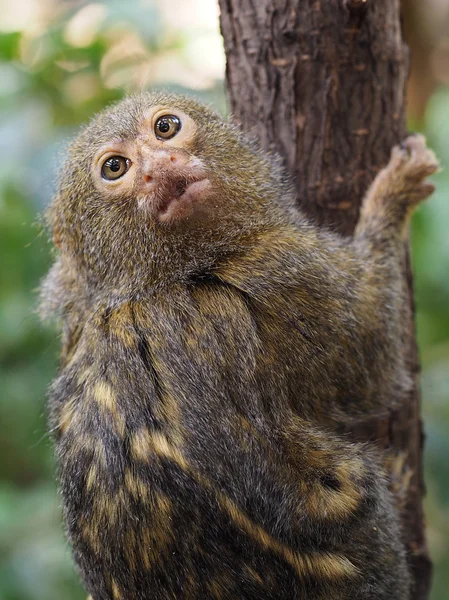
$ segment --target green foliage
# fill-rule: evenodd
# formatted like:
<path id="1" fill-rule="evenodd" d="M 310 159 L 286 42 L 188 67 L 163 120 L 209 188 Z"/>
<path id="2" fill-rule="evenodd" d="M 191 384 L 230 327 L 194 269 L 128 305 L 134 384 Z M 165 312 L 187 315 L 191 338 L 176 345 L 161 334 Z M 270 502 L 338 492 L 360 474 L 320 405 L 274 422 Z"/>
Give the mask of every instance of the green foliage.
<path id="1" fill-rule="evenodd" d="M 37 300 L 35 291 L 50 262 L 50 252 L 46 234 L 39 222 L 39 216 L 52 194 L 54 177 L 63 142 L 81 122 L 123 94 L 123 85 L 128 92 L 155 83 L 151 78 L 152 66 L 164 53 L 174 53 L 184 66 L 183 49 L 187 36 L 167 32 L 154 2 L 141 3 L 113 0 L 106 3 L 93 32 L 80 38 L 68 33 L 68 26 L 78 17 L 71 3 L 60 3 L 44 29 L 30 27 L 0 35 L 0 110 L 0 152 L 0 387 L 3 397 L 0 407 L 1 438 L 0 491 L 0 596 L 3 600 L 75 600 L 86 597 L 79 585 L 60 523 L 60 502 L 56 489 L 50 441 L 46 432 L 45 403 L 46 387 L 56 372 L 58 344 L 54 331 L 41 325 L 35 312 Z M 433 600 L 443 600 L 449 587 L 449 474 L 448 466 L 449 384 L 449 237 L 446 232 L 449 215 L 449 169 L 436 176 L 438 191 L 434 199 L 419 211 L 413 225 L 413 240 L 419 336 L 423 362 L 424 411 L 428 436 L 426 459 L 428 490 L 427 508 L 430 546 L 437 567 Z M 449 92 L 441 89 L 433 99 L 429 108 L 427 133 L 445 165 L 449 165 Z M 214 103 L 222 112 L 225 105 L 222 82 L 196 95 Z M 178 91 L 185 91 L 177 82 L 175 73 L 171 87 Z M 130 52 L 119 52 L 123 39 Z M 95 19 L 88 15 L 86 27 Z"/>

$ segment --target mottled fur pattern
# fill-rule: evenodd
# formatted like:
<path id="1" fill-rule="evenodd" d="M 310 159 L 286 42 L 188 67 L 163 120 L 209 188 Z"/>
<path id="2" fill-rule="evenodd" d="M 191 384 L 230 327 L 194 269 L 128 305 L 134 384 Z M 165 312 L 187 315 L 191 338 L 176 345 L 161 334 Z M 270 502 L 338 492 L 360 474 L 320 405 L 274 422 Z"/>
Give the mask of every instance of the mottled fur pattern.
<path id="1" fill-rule="evenodd" d="M 49 217 L 60 254 L 43 287 L 43 312 L 61 314 L 64 336 L 61 371 L 50 392 L 51 428 L 56 431 L 56 445 L 68 533 L 82 578 L 93 600 L 203 599 L 316 600 L 408 600 L 410 581 L 394 503 L 374 449 L 345 441 L 332 432 L 339 420 L 386 412 L 410 385 L 404 366 L 400 314 L 405 297 L 401 275 L 404 230 L 410 209 L 432 191 L 423 181 L 438 165 L 420 137 L 409 138 L 403 148 L 394 150 L 391 164 L 378 176 L 366 198 L 356 233 L 349 241 L 315 228 L 292 209 L 292 194 L 277 161 L 259 151 L 236 128 L 189 98 L 144 94 L 126 100 L 98 116 L 73 143 Z M 113 206 L 93 190 L 89 166 L 97 147 L 112 136 L 137 136 L 144 107 L 162 103 L 184 110 L 200 127 L 191 152 L 206 163 L 220 197 L 201 226 L 183 223 L 165 229 L 137 217 L 132 196 Z"/>

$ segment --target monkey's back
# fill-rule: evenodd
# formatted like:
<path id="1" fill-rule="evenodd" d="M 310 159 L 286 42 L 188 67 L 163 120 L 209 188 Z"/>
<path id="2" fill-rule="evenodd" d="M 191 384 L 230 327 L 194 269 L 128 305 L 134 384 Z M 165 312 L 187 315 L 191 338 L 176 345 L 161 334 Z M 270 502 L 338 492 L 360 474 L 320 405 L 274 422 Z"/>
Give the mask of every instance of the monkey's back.
<path id="1" fill-rule="evenodd" d="M 211 281 L 188 288 L 180 286 L 152 300 L 99 305 L 86 323 L 70 359 L 53 386 L 50 403 L 52 424 L 58 431 L 57 445 L 67 526 L 81 573 L 94 600 L 187 598 L 307 599 L 408 599 L 409 582 L 393 504 L 376 461 L 365 448 L 347 444 L 312 427 L 283 406 L 288 435 L 276 434 L 278 405 L 271 388 L 265 389 L 260 365 L 267 365 L 257 316 L 246 297 L 231 287 Z"/>

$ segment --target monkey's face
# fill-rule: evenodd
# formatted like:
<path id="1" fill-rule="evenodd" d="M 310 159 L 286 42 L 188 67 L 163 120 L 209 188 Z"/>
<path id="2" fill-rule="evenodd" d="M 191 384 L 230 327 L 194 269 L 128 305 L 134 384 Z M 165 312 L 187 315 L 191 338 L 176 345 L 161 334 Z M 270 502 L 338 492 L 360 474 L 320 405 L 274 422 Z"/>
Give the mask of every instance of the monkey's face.
<path id="1" fill-rule="evenodd" d="M 160 277 L 176 277 L 176 273 L 200 271 L 223 253 L 232 250 L 246 234 L 259 227 L 268 211 L 276 186 L 273 182 L 273 166 L 270 160 L 242 136 L 240 131 L 207 108 L 188 98 L 164 94 L 143 94 L 125 100 L 101 113 L 85 128 L 72 145 L 62 175 L 60 189 L 51 211 L 56 243 L 64 255 L 73 257 L 92 280 L 137 282 L 146 278 L 148 273 L 157 271 Z"/>
<path id="2" fill-rule="evenodd" d="M 127 139 L 113 139 L 98 150 L 92 162 L 92 176 L 94 184 L 100 194 L 110 201 L 119 203 L 123 198 L 132 197 L 135 201 L 134 209 L 141 214 L 142 219 L 150 218 L 159 223 L 171 223 L 185 219 L 191 220 L 204 216 L 205 206 L 213 196 L 213 186 L 210 178 L 211 174 L 205 162 L 195 152 L 198 124 L 179 107 L 159 105 L 144 110 L 135 136 Z"/>

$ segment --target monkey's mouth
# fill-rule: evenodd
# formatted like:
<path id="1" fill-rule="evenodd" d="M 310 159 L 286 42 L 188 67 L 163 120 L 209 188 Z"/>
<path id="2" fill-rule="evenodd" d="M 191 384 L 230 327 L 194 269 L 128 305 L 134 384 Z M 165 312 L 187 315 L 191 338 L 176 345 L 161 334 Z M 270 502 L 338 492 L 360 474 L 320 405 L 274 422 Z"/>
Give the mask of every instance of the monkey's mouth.
<path id="1" fill-rule="evenodd" d="M 209 194 L 211 185 L 208 177 L 203 179 L 186 181 L 186 180 L 176 182 L 175 184 L 164 190 L 160 190 L 156 195 L 154 203 L 154 211 L 156 219 L 162 222 L 168 222 L 178 220 L 190 216 L 196 206 L 201 205 Z"/>

